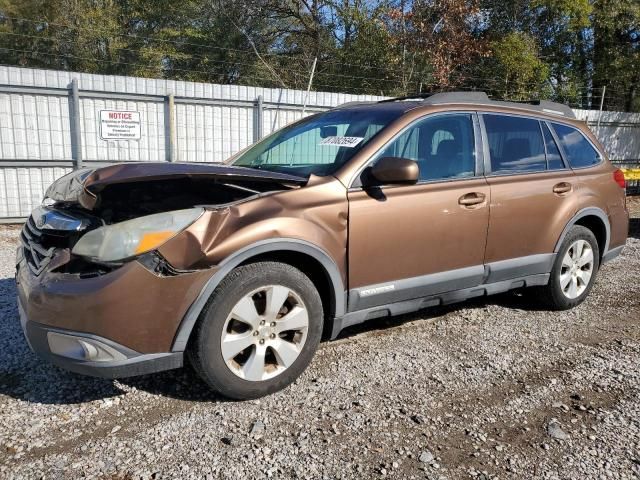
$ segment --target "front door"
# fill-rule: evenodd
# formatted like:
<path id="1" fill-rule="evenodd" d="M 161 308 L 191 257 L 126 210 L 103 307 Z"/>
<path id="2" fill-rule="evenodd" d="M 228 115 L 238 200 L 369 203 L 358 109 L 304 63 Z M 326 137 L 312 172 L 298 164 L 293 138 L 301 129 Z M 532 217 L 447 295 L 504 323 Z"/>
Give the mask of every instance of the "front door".
<path id="1" fill-rule="evenodd" d="M 489 213 L 490 190 L 476 160 L 479 142 L 477 123 L 473 113 L 432 114 L 415 122 L 393 139 L 373 160 L 385 157 L 401 157 L 416 160 L 420 169 L 420 180 L 416 185 L 383 186 L 378 189 L 352 188 L 349 192 L 349 310 L 353 311 L 475 286 L 482 282 L 484 274 L 484 259 Z"/>

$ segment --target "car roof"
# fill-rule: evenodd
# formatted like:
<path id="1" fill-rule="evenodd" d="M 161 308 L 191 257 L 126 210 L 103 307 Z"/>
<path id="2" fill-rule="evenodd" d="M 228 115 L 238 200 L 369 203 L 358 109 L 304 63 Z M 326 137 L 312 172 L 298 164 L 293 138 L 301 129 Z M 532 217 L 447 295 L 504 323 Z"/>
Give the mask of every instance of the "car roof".
<path id="1" fill-rule="evenodd" d="M 414 100 L 412 101 L 401 101 L 393 102 L 386 100 L 381 101 L 357 102 L 349 102 L 338 106 L 336 109 L 360 110 L 364 111 L 369 110 L 395 112 L 402 113 L 424 105 L 421 101 Z"/>
<path id="2" fill-rule="evenodd" d="M 466 105 L 500 108 L 507 110 L 517 109 L 572 120 L 576 119 L 575 112 L 568 106 L 560 103 L 543 100 L 519 101 L 503 101 L 493 100 L 484 92 L 446 92 L 433 94 L 420 94 L 411 96 L 392 98 L 376 102 L 352 102 L 339 106 L 339 109 L 366 108 L 405 112 L 415 108 L 431 106 Z"/>

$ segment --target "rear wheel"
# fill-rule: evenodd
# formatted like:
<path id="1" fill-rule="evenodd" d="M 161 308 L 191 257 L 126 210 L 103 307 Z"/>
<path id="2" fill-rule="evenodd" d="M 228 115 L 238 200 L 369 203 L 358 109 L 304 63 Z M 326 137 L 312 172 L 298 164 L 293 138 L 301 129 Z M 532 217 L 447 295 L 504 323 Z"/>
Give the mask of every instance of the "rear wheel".
<path id="1" fill-rule="evenodd" d="M 317 348 L 322 334 L 323 314 L 321 301 L 317 291 L 309 278 L 296 268 L 285 264 L 273 262 L 261 262 L 240 267 L 229 274 L 216 289 L 199 322 L 190 345 L 189 354 L 192 363 L 202 378 L 215 390 L 228 397 L 238 399 L 248 399 L 263 396 L 282 389 L 295 380 L 309 364 Z"/>
<path id="2" fill-rule="evenodd" d="M 582 303 L 589 293 L 593 285 L 599 266 L 599 247 L 593 232 L 585 227 L 576 225 L 569 230 L 559 250 L 553 267 L 548 285 L 540 289 L 541 298 L 546 304 L 555 309 L 562 310 L 572 308 Z"/>

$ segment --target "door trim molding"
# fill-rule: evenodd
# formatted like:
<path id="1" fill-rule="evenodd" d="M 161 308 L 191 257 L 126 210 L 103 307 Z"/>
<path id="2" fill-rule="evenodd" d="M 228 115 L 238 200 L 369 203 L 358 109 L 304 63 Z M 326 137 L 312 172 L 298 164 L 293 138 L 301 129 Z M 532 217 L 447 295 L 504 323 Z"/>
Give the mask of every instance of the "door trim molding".
<path id="1" fill-rule="evenodd" d="M 492 295 L 519 288 L 546 285 L 549 281 L 550 273 L 527 276 L 485 284 L 459 290 L 403 301 L 376 306 L 348 313 L 343 317 L 335 319 L 331 335 L 332 340 L 336 338 L 342 329 L 377 318 L 392 316 L 413 312 L 430 307 L 455 303 L 478 297 Z"/>
<path id="2" fill-rule="evenodd" d="M 454 290 L 470 287 L 481 283 L 485 275 L 485 268 L 481 265 L 414 277 L 365 286 L 349 290 L 348 311 L 352 312 L 383 304 L 387 304 Z"/>
<path id="3" fill-rule="evenodd" d="M 538 254 L 511 259 L 493 262 L 486 264 L 487 273 L 487 277 L 484 283 L 492 283 L 519 277 L 551 273 L 556 256 L 555 252 L 552 254 Z"/>
<path id="4" fill-rule="evenodd" d="M 484 265 L 480 265 L 431 274 L 364 286 L 350 290 L 348 296 L 348 314 L 382 305 L 393 304 L 399 302 L 427 297 L 448 292 L 455 292 L 474 287 L 508 281 L 513 279 L 547 274 L 551 272 L 556 256 L 555 252 L 550 254 L 539 254 L 494 262 Z"/>

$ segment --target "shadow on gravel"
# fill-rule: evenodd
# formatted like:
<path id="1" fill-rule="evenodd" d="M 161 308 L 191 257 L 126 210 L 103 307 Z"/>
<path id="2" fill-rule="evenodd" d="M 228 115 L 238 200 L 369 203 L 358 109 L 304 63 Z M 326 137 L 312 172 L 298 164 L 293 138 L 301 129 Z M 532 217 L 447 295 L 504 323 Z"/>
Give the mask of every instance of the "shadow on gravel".
<path id="1" fill-rule="evenodd" d="M 481 297 L 445 306 L 435 307 L 430 307 L 414 312 L 394 317 L 384 317 L 377 319 L 373 319 L 361 324 L 352 326 L 342 331 L 338 338 L 341 339 L 350 337 L 365 332 L 371 332 L 377 330 L 381 331 L 400 326 L 406 323 L 417 320 L 426 320 L 440 317 L 452 312 L 454 312 L 464 309 L 473 309 L 484 308 L 489 305 L 497 305 L 505 308 L 530 311 L 545 311 L 536 300 L 534 295 L 525 295 L 518 291 L 513 291 L 486 297 Z"/>
<path id="2" fill-rule="evenodd" d="M 629 232 L 629 237 L 634 237 L 632 238 L 640 239 L 640 218 L 632 218 L 630 219 Z"/>
<path id="3" fill-rule="evenodd" d="M 187 401 L 217 402 L 226 400 L 212 392 L 190 367 L 144 376 L 121 379 L 117 381 L 83 376 L 62 370 L 37 357 L 28 347 L 22 333 L 17 311 L 15 280 L 0 278 L 0 394 L 25 401 L 46 404 L 76 404 L 114 397 L 124 394 L 128 389 L 133 388 L 156 395 Z M 435 318 L 461 309 L 482 308 L 490 304 L 496 304 L 504 307 L 531 310 L 540 309 L 528 297 L 510 293 L 493 297 L 483 298 L 449 306 L 432 308 L 409 314 L 373 320 L 344 330 L 339 338 L 347 338 L 363 332 L 380 331 L 398 326 L 413 320 Z"/>

